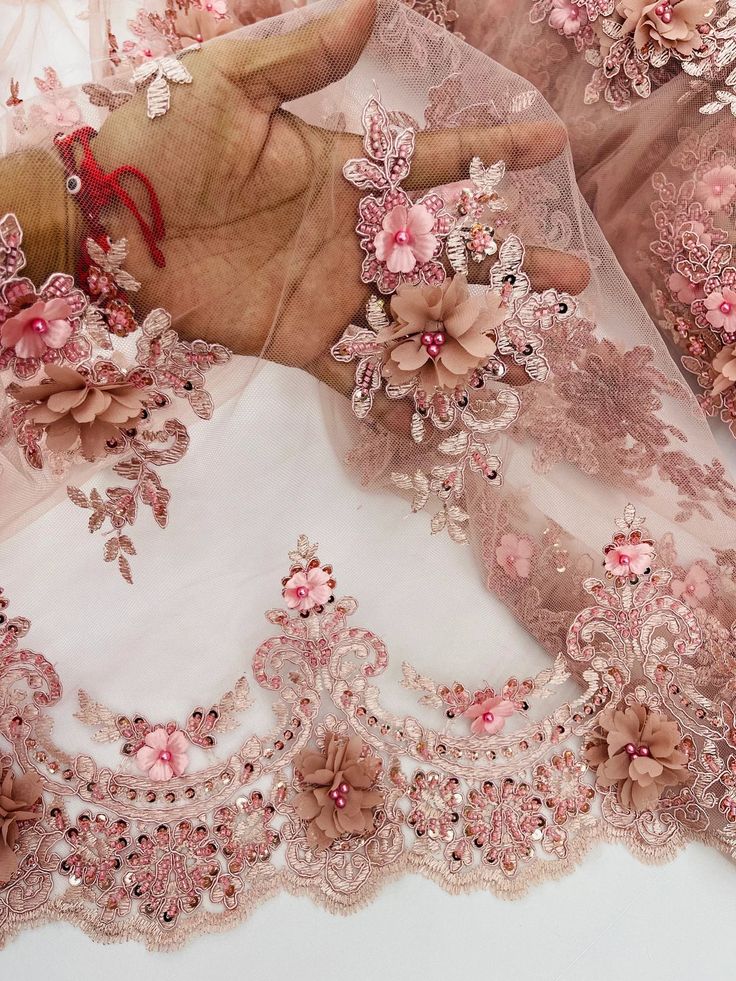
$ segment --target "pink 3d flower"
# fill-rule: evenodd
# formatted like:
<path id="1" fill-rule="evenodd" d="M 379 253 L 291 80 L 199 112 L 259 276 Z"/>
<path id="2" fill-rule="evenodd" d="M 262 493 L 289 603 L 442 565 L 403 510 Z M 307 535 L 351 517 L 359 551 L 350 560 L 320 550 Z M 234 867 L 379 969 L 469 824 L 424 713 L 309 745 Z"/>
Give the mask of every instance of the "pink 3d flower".
<path id="1" fill-rule="evenodd" d="M 294 573 L 284 586 L 283 595 L 287 605 L 291 609 L 295 609 L 302 613 L 306 613 L 316 607 L 321 607 L 329 600 L 331 593 L 331 574 L 323 568 L 317 566 L 312 568 Z"/>
<path id="2" fill-rule="evenodd" d="M 506 719 L 513 715 L 516 710 L 512 702 L 499 696 L 486 698 L 482 702 L 471 705 L 464 713 L 464 717 L 471 720 L 471 731 L 476 735 L 493 735 L 501 731 L 505 725 Z"/>
<path id="3" fill-rule="evenodd" d="M 524 538 L 520 538 L 512 534 L 505 534 L 501 538 L 496 549 L 496 559 L 499 565 L 505 570 L 508 575 L 515 575 L 521 578 L 528 578 L 530 574 L 530 562 L 533 552 L 533 546 L 531 540 Z"/>
<path id="4" fill-rule="evenodd" d="M 727 390 L 736 383 L 736 344 L 725 347 L 717 354 L 712 363 L 712 366 L 716 374 L 712 390 L 713 395 L 718 395 Z"/>
<path id="5" fill-rule="evenodd" d="M 702 298 L 703 294 L 702 286 L 699 284 L 694 284 L 682 274 L 676 272 L 671 274 L 668 279 L 668 286 L 675 297 L 683 304 L 689 305 L 697 299 Z"/>
<path id="6" fill-rule="evenodd" d="M 73 128 L 81 122 L 82 117 L 80 109 L 74 101 L 66 97 L 58 97 L 46 103 L 42 108 L 44 123 L 48 128 L 56 130 Z"/>
<path id="7" fill-rule="evenodd" d="M 709 324 L 716 330 L 721 330 L 727 332 L 736 332 L 736 290 L 724 286 L 721 291 L 714 291 L 707 296 L 704 302 L 707 312 L 705 317 Z"/>
<path id="8" fill-rule="evenodd" d="M 606 554 L 605 561 L 605 568 L 615 576 L 638 576 L 643 574 L 649 569 L 654 556 L 653 548 L 646 541 L 635 544 L 623 544 L 609 549 Z"/>
<path id="9" fill-rule="evenodd" d="M 72 303 L 61 297 L 50 299 L 39 298 L 4 321 L 0 329 L 0 342 L 4 348 L 12 349 L 18 358 L 41 358 L 49 348 L 58 349 L 63 348 L 73 332 L 73 328 L 69 318 L 76 312 Z"/>
<path id="10" fill-rule="evenodd" d="M 432 232 L 435 222 L 435 217 L 423 204 L 417 204 L 407 207 L 399 203 L 384 216 L 382 223 L 382 230 L 375 237 L 375 253 L 377 258 L 386 264 L 387 269 L 392 273 L 409 273 L 419 264 L 427 263 L 432 257 L 438 244 L 438 239 Z"/>
<path id="11" fill-rule="evenodd" d="M 185 735 L 180 729 L 169 733 L 165 727 L 157 727 L 145 736 L 144 745 L 136 752 L 136 761 L 141 770 L 147 773 L 150 779 L 157 781 L 166 781 L 185 772 L 189 762 L 187 752 L 187 740 Z"/>
<path id="12" fill-rule="evenodd" d="M 564 36 L 573 36 L 579 33 L 586 25 L 588 20 L 586 11 L 570 0 L 552 0 L 552 5 L 549 17 L 549 25 Z"/>
<path id="13" fill-rule="evenodd" d="M 708 211 L 717 211 L 728 206 L 736 194 L 736 168 L 726 165 L 711 169 L 704 174 L 701 180 L 697 182 L 695 189 L 695 195 Z"/>
<path id="14" fill-rule="evenodd" d="M 689 570 L 683 579 L 672 579 L 671 586 L 673 596 L 680 599 L 689 606 L 697 605 L 697 601 L 706 598 L 711 592 L 708 582 L 708 575 L 701 565 L 695 564 Z"/>

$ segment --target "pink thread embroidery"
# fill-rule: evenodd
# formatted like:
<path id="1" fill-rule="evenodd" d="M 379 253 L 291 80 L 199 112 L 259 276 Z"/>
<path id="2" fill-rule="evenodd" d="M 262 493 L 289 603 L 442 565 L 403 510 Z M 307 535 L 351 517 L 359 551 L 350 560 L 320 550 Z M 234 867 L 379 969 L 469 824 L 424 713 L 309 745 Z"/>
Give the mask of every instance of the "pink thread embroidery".
<path id="1" fill-rule="evenodd" d="M 343 169 L 344 176 L 357 187 L 374 191 L 361 198 L 359 209 L 362 219 L 357 228 L 366 255 L 362 278 L 365 283 L 376 281 L 380 293 L 394 293 L 389 301 L 372 295 L 367 302 L 364 324 L 351 324 L 331 352 L 337 362 L 357 361 L 351 407 L 360 420 L 369 415 L 379 390 L 389 399 L 409 398 L 414 403 L 409 432 L 417 444 L 425 440 L 428 425 L 444 434 L 436 448 L 447 460 L 426 471 L 420 468 L 411 473 L 393 472 L 393 483 L 412 494 L 412 511 L 423 510 L 433 497 L 440 505 L 430 521 L 433 534 L 445 529 L 456 542 L 467 541 L 466 482 L 472 472 L 494 486 L 502 482 L 501 461 L 491 448 L 494 438 L 518 419 L 521 401 L 516 389 L 507 387 L 478 396 L 481 390 L 504 378 L 511 364 L 519 365 L 533 381 L 543 381 L 549 372 L 541 334 L 574 317 L 577 305 L 570 296 L 551 290 L 535 294 L 523 269 L 524 249 L 518 237 L 510 234 L 497 250 L 491 221 L 507 207 L 497 190 L 506 172 L 502 160 L 488 167 L 474 157 L 465 187 L 448 189 L 446 202 L 436 190 L 414 202 L 400 186 L 409 173 L 416 133 L 372 98 L 363 113 L 366 157 L 349 161 Z M 498 260 L 490 272 L 491 289 L 482 294 L 471 293 L 466 280 L 469 257 L 477 261 L 498 251 Z M 431 262 L 413 263 L 409 238 L 419 233 L 436 239 Z M 444 253 L 453 272 L 449 280 L 439 260 Z M 429 209 L 436 218 L 433 227 L 417 208 Z M 407 268 L 390 269 L 394 257 Z"/>
<path id="2" fill-rule="evenodd" d="M 0 730 L 2 771 L 38 776 L 44 792 L 30 819 L 19 822 L 13 873 L 0 887 L 0 937 L 10 937 L 25 925 L 63 917 L 107 941 L 137 937 L 160 949 L 178 945 L 193 933 L 236 922 L 279 888 L 306 894 L 339 910 L 361 904 L 396 873 L 420 872 L 456 891 L 486 886 L 504 895 L 516 895 L 534 881 L 566 871 L 594 838 L 620 838 L 645 859 L 665 858 L 693 837 L 728 848 L 736 821 L 736 723 L 732 706 L 702 695 L 701 683 L 711 687 L 734 638 L 705 609 L 690 607 L 675 597 L 671 570 L 653 565 L 648 573 L 584 580 L 586 599 L 568 619 L 565 648 L 551 669 L 523 682 L 510 678 L 502 690 L 438 684 L 405 665 L 405 684 L 443 714 L 443 728 L 384 709 L 376 680 L 389 662 L 386 647 L 375 634 L 350 622 L 358 604 L 351 597 L 328 598 L 321 610 L 277 609 L 267 613 L 272 635 L 254 652 L 253 669 L 257 682 L 273 694 L 278 723 L 269 734 L 248 736 L 222 760 L 214 757 L 208 736 L 217 727 L 218 711 L 238 713 L 244 705 L 229 692 L 212 710 L 196 709 L 186 725 L 151 726 L 141 718 L 118 716 L 80 695 L 81 717 L 96 728 L 95 739 L 125 740 L 124 755 L 136 756 L 144 745 L 158 753 L 186 748 L 187 769 L 160 781 L 151 773 L 99 765 L 87 751 L 68 756 L 52 742 L 49 709 L 63 707 L 61 682 L 50 661 L 24 646 L 29 621 L 7 615 L 8 601 L 0 592 Z M 475 733 L 453 729 L 460 715 L 508 710 L 504 731 Z M 289 579 L 308 569 L 324 569 L 315 546 L 302 537 L 290 555 Z M 582 686 L 575 701 L 525 715 L 532 702 L 540 706 L 572 672 Z M 634 508 L 629 505 L 618 525 L 621 546 L 649 542 Z M 671 542 L 661 541 L 657 551 L 674 554 Z M 349 812 L 351 793 L 362 794 Z"/>
<path id="3" fill-rule="evenodd" d="M 11 399 L 10 419 L 17 441 L 30 468 L 41 470 L 51 454 L 67 468 L 77 459 L 114 459 L 113 471 L 133 485 L 107 487 L 104 498 L 95 488 L 88 493 L 69 485 L 67 494 L 75 505 L 91 511 L 88 527 L 94 533 L 108 523 L 112 534 L 104 544 L 104 561 L 115 562 L 124 580 L 133 582 L 129 558 L 136 550 L 125 529 L 133 525 L 142 506 L 149 507 L 157 524 L 167 526 L 170 495 L 158 475 L 157 468 L 178 462 L 188 449 L 189 437 L 185 424 L 170 416 L 157 428 L 154 416 L 172 405 L 172 397 L 185 400 L 199 418 L 210 419 L 215 403 L 205 388 L 205 372 L 228 361 L 231 353 L 223 346 L 202 341 L 184 342 L 172 328 L 170 316 L 161 309 L 151 311 L 140 325 L 122 296 L 140 285 L 121 268 L 126 254 L 126 242 L 108 243 L 105 250 L 90 238 L 85 246 L 94 263 L 85 267 L 86 296 L 69 275 L 53 274 L 39 291 L 18 274 L 25 264 L 21 227 L 11 213 L 0 220 L 0 369 L 11 369 L 15 377 L 27 382 L 45 371 L 38 385 L 9 385 Z M 125 372 L 107 354 L 113 348 L 108 334 L 137 334 L 135 360 Z"/>

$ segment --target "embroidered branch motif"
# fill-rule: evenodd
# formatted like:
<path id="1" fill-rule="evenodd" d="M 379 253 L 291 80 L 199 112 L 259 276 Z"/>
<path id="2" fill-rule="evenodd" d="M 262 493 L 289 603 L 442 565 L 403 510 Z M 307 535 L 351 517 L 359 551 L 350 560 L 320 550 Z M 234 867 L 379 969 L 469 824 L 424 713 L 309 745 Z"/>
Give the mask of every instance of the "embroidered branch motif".
<path id="1" fill-rule="evenodd" d="M 286 608 L 268 612 L 272 635 L 256 650 L 252 664 L 257 682 L 273 695 L 278 728 L 264 736 L 250 735 L 224 760 L 213 759 L 214 734 L 233 725 L 249 699 L 244 677 L 210 709 L 196 708 L 185 724 L 153 725 L 141 716 L 119 716 L 81 692 L 78 718 L 95 729 L 95 741 L 123 741 L 123 754 L 137 765 L 112 770 L 85 753 L 69 756 L 53 744 L 48 709 L 62 700 L 61 681 L 48 659 L 24 647 L 31 624 L 7 613 L 9 603 L 0 589 L 0 762 L 18 786 L 42 786 L 43 798 L 19 823 L 12 870 L 0 883 L 0 939 L 11 935 L 24 924 L 66 917 L 108 942 L 138 937 L 155 947 L 168 948 L 199 931 L 247 914 L 279 886 L 342 910 L 363 904 L 389 876 L 421 872 L 456 892 L 484 887 L 516 896 L 533 881 L 567 872 L 595 838 L 619 837 L 648 861 L 664 858 L 694 837 L 736 855 L 736 719 L 732 703 L 706 698 L 699 683 L 701 663 L 727 653 L 728 638 L 692 590 L 690 605 L 677 595 L 671 569 L 657 566 L 657 555 L 675 555 L 668 535 L 656 544 L 630 504 L 600 556 L 606 577 L 583 583 L 593 605 L 581 609 L 569 625 L 564 654 L 536 677 L 501 685 L 438 684 L 405 664 L 403 685 L 422 693 L 421 703 L 445 713 L 443 730 L 384 709 L 376 680 L 388 664 L 388 650 L 376 634 L 351 624 L 357 601 L 334 596 L 336 579 L 305 535 L 300 538 L 281 586 Z M 526 708 L 552 695 L 570 671 L 579 679 L 580 693 L 574 700 L 539 713 Z"/>
<path id="2" fill-rule="evenodd" d="M 211 708 L 196 707 L 190 714 L 185 724 L 180 727 L 171 722 L 162 727 L 168 732 L 181 731 L 192 744 L 204 749 L 212 749 L 216 744 L 216 733 L 236 729 L 241 724 L 238 718 L 252 703 L 247 678 L 240 677 L 231 691 L 225 693 Z M 99 742 L 111 742 L 125 740 L 120 752 L 126 756 L 135 756 L 144 744 L 146 736 L 158 728 L 139 715 L 131 716 L 117 715 L 105 706 L 93 700 L 87 692 L 80 690 L 78 694 L 79 710 L 74 716 L 84 724 L 96 728 L 92 738 Z"/>
<path id="3" fill-rule="evenodd" d="M 170 107 L 170 82 L 176 84 L 192 84 L 192 75 L 180 60 L 180 56 L 186 52 L 181 52 L 176 56 L 167 56 L 142 63 L 132 74 L 131 79 L 137 88 L 146 87 L 147 97 L 147 115 L 149 119 L 154 119 L 166 114 Z"/>
<path id="4" fill-rule="evenodd" d="M 156 417 L 170 410 L 175 399 L 184 399 L 199 418 L 210 419 L 215 405 L 204 384 L 207 371 L 230 360 L 230 352 L 220 344 L 181 341 L 164 309 L 152 310 L 139 325 L 125 297 L 141 285 L 122 268 L 126 254 L 126 241 L 109 242 L 106 249 L 90 238 L 86 244 L 89 261 L 82 270 L 83 292 L 69 275 L 53 274 L 38 292 L 30 281 L 17 275 L 25 263 L 20 225 L 13 214 L 0 220 L 0 369 L 10 369 L 18 380 L 31 380 L 44 371 L 39 385 L 9 385 L 11 426 L 27 464 L 37 471 L 50 462 L 55 470 L 66 471 L 78 458 L 94 461 L 109 457 L 114 472 L 132 485 L 108 487 L 104 496 L 95 488 L 87 494 L 75 485 L 67 488 L 72 503 L 91 512 L 88 528 L 92 533 L 108 525 L 103 559 L 115 564 L 125 581 L 133 582 L 129 559 L 137 553 L 127 530 L 134 524 L 141 507 L 148 507 L 161 528 L 168 523 L 170 493 L 163 485 L 157 470 L 182 460 L 190 441 L 184 423 L 169 416 L 156 425 Z M 111 337 L 137 334 L 135 359 L 123 370 Z"/>
<path id="5" fill-rule="evenodd" d="M 338 362 L 357 361 L 352 407 L 359 420 L 371 413 L 377 393 L 382 390 L 388 399 L 412 398 L 414 410 L 409 428 L 417 444 L 427 437 L 427 423 L 445 436 L 436 446 L 437 455 L 452 460 L 410 473 L 394 472 L 393 483 L 413 494 L 412 511 L 422 510 L 433 496 L 441 506 L 430 522 L 433 534 L 445 529 L 455 541 L 466 542 L 465 482 L 472 471 L 494 486 L 502 483 L 501 461 L 491 448 L 493 437 L 513 424 L 519 413 L 520 397 L 512 387 L 496 387 L 512 363 L 520 366 L 533 381 L 543 381 L 548 373 L 541 333 L 576 314 L 574 299 L 550 289 L 541 294 L 534 293 L 524 269 L 524 247 L 512 234 L 498 248 L 491 216 L 508 208 L 498 192 L 506 170 L 502 160 L 487 168 L 477 156 L 471 161 L 469 182 L 447 203 L 435 190 L 414 201 L 400 186 L 409 173 L 416 135 L 373 98 L 363 112 L 366 158 L 351 160 L 344 167 L 344 176 L 359 188 L 374 190 L 360 200 L 358 232 L 365 254 L 362 281 L 376 283 L 381 294 L 393 294 L 390 300 L 372 295 L 367 301 L 364 325 L 351 324 L 331 352 Z M 478 262 L 499 253 L 490 275 L 490 289 L 472 293 L 467 282 L 468 257 Z M 441 260 L 444 253 L 454 275 L 448 279 Z M 481 398 L 477 397 L 483 388 L 491 390 Z"/>

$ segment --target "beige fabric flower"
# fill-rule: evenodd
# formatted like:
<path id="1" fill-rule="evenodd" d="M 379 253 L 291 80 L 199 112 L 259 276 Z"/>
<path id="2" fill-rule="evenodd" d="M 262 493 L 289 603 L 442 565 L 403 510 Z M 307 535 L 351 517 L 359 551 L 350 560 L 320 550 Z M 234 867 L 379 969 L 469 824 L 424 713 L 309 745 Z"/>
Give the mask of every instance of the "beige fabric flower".
<path id="1" fill-rule="evenodd" d="M 715 10 L 712 0 L 679 0 L 673 3 L 669 0 L 619 0 L 615 10 L 624 20 L 623 28 L 624 34 L 634 33 L 635 43 L 641 50 L 650 42 L 659 47 L 674 49 L 680 54 L 686 57 L 702 44 L 702 40 L 697 27 L 706 22 Z"/>
<path id="2" fill-rule="evenodd" d="M 18 822 L 36 820 L 37 815 L 31 810 L 41 796 L 42 790 L 41 781 L 36 773 L 28 772 L 16 777 L 9 768 L 2 773 L 0 780 L 0 883 L 7 883 L 17 871 L 17 857 L 14 849 L 18 836 Z"/>
<path id="3" fill-rule="evenodd" d="M 617 785 L 621 802 L 626 808 L 641 811 L 653 808 L 659 799 L 665 787 L 683 784 L 687 780 L 686 755 L 677 748 L 684 737 L 677 723 L 662 714 L 638 703 L 621 710 L 611 710 L 603 713 L 599 724 L 603 734 L 586 747 L 585 754 L 588 763 L 597 770 L 598 782 L 605 787 Z"/>
<path id="4" fill-rule="evenodd" d="M 80 438 L 83 456 L 90 461 L 105 455 L 106 441 L 117 438 L 119 429 L 132 426 L 137 420 L 146 401 L 147 393 L 122 380 L 105 384 L 99 384 L 66 366 L 48 365 L 45 371 L 52 384 L 21 387 L 15 386 L 11 393 L 18 403 L 36 403 L 28 415 L 28 420 L 43 427 L 46 433 L 47 449 L 62 452 L 72 448 Z"/>
<path id="5" fill-rule="evenodd" d="M 465 382 L 469 373 L 488 359 L 496 349 L 495 339 L 489 333 L 505 319 L 497 294 L 471 294 L 465 276 L 458 275 L 437 286 L 418 286 L 401 285 L 391 300 L 391 312 L 395 321 L 378 333 L 379 341 L 393 345 L 384 370 L 385 377 L 394 384 L 401 384 L 416 378 L 419 387 L 431 393 L 438 387 L 451 390 Z"/>
<path id="6" fill-rule="evenodd" d="M 381 761 L 373 756 L 361 759 L 362 743 L 359 737 L 345 738 L 329 733 L 326 738 L 324 752 L 305 750 L 295 759 L 295 767 L 300 771 L 304 781 L 309 786 L 296 797 L 295 806 L 296 813 L 308 822 L 307 839 L 313 849 L 322 850 L 344 835 L 364 835 L 373 829 L 373 809 L 383 802 L 383 794 L 374 788 Z"/>
<path id="7" fill-rule="evenodd" d="M 712 362 L 712 366 L 717 375 L 713 384 L 712 393 L 717 395 L 723 392 L 736 383 L 736 344 L 723 348 L 716 356 Z"/>

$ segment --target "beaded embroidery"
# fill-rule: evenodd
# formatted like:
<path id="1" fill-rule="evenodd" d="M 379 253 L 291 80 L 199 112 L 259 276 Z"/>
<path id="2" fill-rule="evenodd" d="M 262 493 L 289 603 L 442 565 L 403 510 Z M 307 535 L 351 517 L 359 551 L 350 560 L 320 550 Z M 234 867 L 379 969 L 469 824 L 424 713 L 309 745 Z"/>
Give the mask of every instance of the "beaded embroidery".
<path id="1" fill-rule="evenodd" d="M 77 459 L 109 459 L 114 473 L 133 484 L 108 487 L 104 497 L 94 488 L 87 494 L 74 485 L 67 489 L 72 503 L 91 511 L 88 528 L 92 533 L 110 525 L 104 548 L 105 561 L 115 563 L 124 580 L 133 582 L 129 559 L 136 551 L 126 529 L 134 524 L 141 506 L 150 508 L 156 523 L 167 526 L 170 495 L 158 476 L 158 468 L 178 462 L 185 455 L 190 439 L 185 425 L 169 413 L 157 426 L 154 417 L 166 414 L 175 398 L 185 400 L 199 418 L 210 419 L 214 409 L 213 399 L 204 387 L 206 371 L 229 360 L 230 352 L 222 346 L 201 341 L 185 342 L 177 335 L 165 310 L 152 310 L 140 323 L 124 297 L 139 286 L 121 267 L 126 254 L 126 241 L 102 245 L 89 238 L 85 247 L 91 261 L 84 268 L 84 293 L 69 275 L 53 274 L 38 291 L 29 280 L 18 275 L 25 264 L 20 224 L 12 213 L 0 220 L 0 369 L 9 369 L 18 380 L 43 382 L 34 386 L 10 385 L 10 423 L 26 464 L 36 471 L 50 464 L 55 472 L 66 473 Z M 86 390 L 89 412 L 75 419 L 73 406 L 66 414 L 49 409 L 46 392 Z M 137 335 L 133 361 L 116 350 L 112 337 Z M 55 373 L 48 390 L 41 374 L 48 369 Z M 94 425 L 106 427 L 92 443 Z M 52 431 L 55 449 L 47 446 Z"/>
<path id="2" fill-rule="evenodd" d="M 507 206 L 497 191 L 506 171 L 502 160 L 487 168 L 477 156 L 471 163 L 469 179 L 448 204 L 436 190 L 412 200 L 401 186 L 410 169 L 415 142 L 415 132 L 373 98 L 363 112 L 366 157 L 345 163 L 344 175 L 353 185 L 372 191 L 360 200 L 358 230 L 364 254 L 362 282 L 376 283 L 381 294 L 393 294 L 389 305 L 383 297 L 369 297 L 364 325 L 351 324 L 331 352 L 339 362 L 357 361 L 352 407 L 359 420 L 371 413 L 375 393 L 382 388 L 389 399 L 411 398 L 414 406 L 409 430 L 416 444 L 425 440 L 428 424 L 444 437 L 436 443 L 439 462 L 428 470 L 392 474 L 394 484 L 412 493 L 412 511 L 422 510 L 433 495 L 441 506 L 431 520 L 433 534 L 445 529 L 458 542 L 466 541 L 465 479 L 468 471 L 480 472 L 493 486 L 502 483 L 501 460 L 492 450 L 492 441 L 519 416 L 520 397 L 512 387 L 494 388 L 513 364 L 520 366 L 529 378 L 538 383 L 548 377 L 549 365 L 543 354 L 543 333 L 575 316 L 577 303 L 571 297 L 551 289 L 535 294 L 523 268 L 525 249 L 517 236 L 511 234 L 497 247 L 493 214 L 504 215 Z M 490 274 L 490 287 L 480 295 L 467 291 L 469 260 L 479 262 L 498 253 Z M 454 274 L 448 285 L 441 258 L 443 253 Z M 489 392 L 479 399 L 481 388 Z"/>
<path id="3" fill-rule="evenodd" d="M 584 581 L 590 603 L 570 621 L 565 649 L 551 669 L 523 682 L 510 678 L 501 691 L 514 709 L 503 733 L 469 733 L 466 709 L 493 696 L 493 688 L 438 684 L 405 665 L 405 685 L 422 693 L 421 702 L 446 718 L 441 728 L 385 709 L 376 680 L 388 663 L 387 647 L 372 631 L 350 625 L 357 601 L 330 593 L 307 611 L 293 606 L 266 614 L 276 632 L 255 651 L 252 670 L 258 684 L 273 693 L 279 725 L 269 736 L 249 735 L 225 760 L 213 759 L 209 731 L 245 708 L 245 679 L 212 710 L 196 709 L 185 727 L 192 754 L 187 772 L 162 780 L 98 765 L 90 755 L 69 756 L 53 744 L 48 708 L 62 700 L 61 680 L 47 658 L 23 647 L 29 621 L 6 616 L 7 600 L 0 596 L 0 734 L 6 753 L 2 768 L 39 773 L 45 790 L 34 819 L 23 821 L 16 848 L 17 870 L 0 888 L 0 936 L 6 939 L 27 924 L 67 918 L 101 941 L 138 938 L 155 948 L 167 948 L 216 922 L 234 924 L 256 904 L 280 889 L 306 894 L 333 910 L 355 907 L 373 896 L 382 882 L 404 872 L 419 871 L 455 891 L 484 887 L 504 895 L 517 894 L 534 881 L 569 870 L 595 838 L 620 838 L 646 859 L 670 857 L 678 846 L 695 837 L 734 855 L 736 736 L 732 706 L 703 697 L 697 683 L 706 614 L 673 596 L 671 571 L 657 565 L 652 542 L 652 564 L 636 574 Z M 686 761 L 652 805 L 639 813 L 622 803 L 623 783 L 597 778 L 593 750 L 602 726 L 622 725 L 627 711 L 655 715 L 677 743 L 676 757 Z M 320 790 L 322 778 L 310 778 L 309 762 L 348 742 L 357 767 L 336 773 L 336 792 L 323 800 L 349 808 L 351 780 L 370 790 L 361 797 L 372 816 L 369 826 L 322 844 L 308 839 L 309 818 L 298 816 Z M 143 718 L 118 717 L 82 696 L 82 719 L 100 728 L 96 738 L 125 740 L 128 757 L 152 728 Z M 301 538 L 282 586 L 288 603 L 295 578 L 324 567 L 306 538 Z M 644 538 L 642 521 L 629 505 L 608 548 L 635 548 Z M 582 690 L 574 701 L 522 718 L 572 675 Z M 652 764 L 666 751 L 659 739 Z"/>

